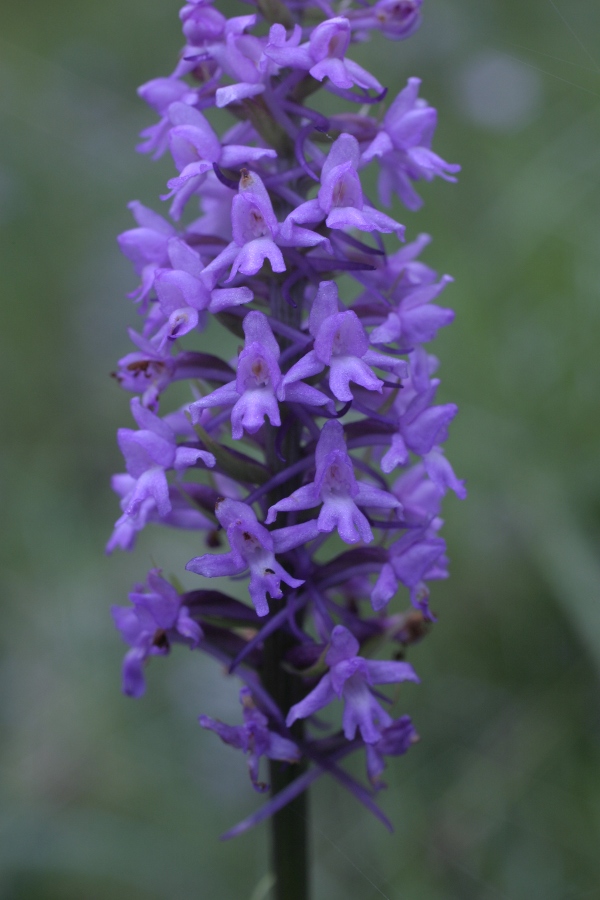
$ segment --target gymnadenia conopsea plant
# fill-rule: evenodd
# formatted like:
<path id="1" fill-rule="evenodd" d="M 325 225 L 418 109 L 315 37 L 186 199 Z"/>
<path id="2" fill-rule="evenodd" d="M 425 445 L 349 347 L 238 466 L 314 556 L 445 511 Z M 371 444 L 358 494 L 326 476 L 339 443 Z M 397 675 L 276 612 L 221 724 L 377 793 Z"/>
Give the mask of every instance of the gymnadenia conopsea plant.
<path id="1" fill-rule="evenodd" d="M 112 479 L 122 507 L 107 549 L 132 549 L 139 531 L 152 523 L 196 532 L 199 554 L 185 566 L 198 580 L 186 593 L 156 567 L 130 595 L 130 606 L 113 608 L 114 621 L 128 647 L 123 666 L 123 691 L 138 698 L 145 690 L 144 670 L 151 657 L 168 655 L 176 643 L 210 655 L 241 681 L 240 718 L 229 725 L 202 714 L 200 725 L 245 754 L 253 788 L 272 793 L 260 809 L 225 835 L 229 838 L 272 816 L 273 862 L 278 900 L 304 900 L 308 896 L 305 791 L 320 775 L 328 773 L 389 826 L 374 800 L 388 756 L 403 755 L 418 738 L 410 717 L 394 714 L 405 689 L 394 688 L 394 704 L 379 686 L 419 681 L 405 651 L 428 630 L 430 582 L 448 576 L 440 508 L 445 492 L 466 493 L 441 448 L 457 406 L 436 403 L 438 361 L 428 350 L 439 329 L 453 321 L 453 312 L 435 302 L 449 282 L 418 258 L 430 239 L 424 233 L 405 241 L 405 226 L 372 204 L 361 186 L 362 170 L 378 166 L 378 200 L 388 208 L 395 194 L 411 212 L 422 204 L 415 185 L 438 176 L 452 182 L 459 166 L 447 163 L 431 149 L 438 114 L 420 95 L 420 80 L 412 76 L 391 103 L 383 84 L 351 58 L 353 47 L 377 30 L 393 41 L 409 37 L 419 25 L 421 0 L 379 0 L 375 4 L 313 0 L 257 0 L 251 14 L 228 18 L 209 0 L 192 0 L 180 12 L 186 44 L 171 76 L 153 79 L 138 90 L 160 119 L 142 133 L 141 152 L 171 155 L 176 170 L 160 199 L 171 202 L 164 216 L 135 201 L 129 207 L 137 225 L 118 239 L 141 281 L 132 296 L 144 321 L 115 375 L 130 393 L 134 425 L 117 433 L 126 471 Z M 165 414 L 163 396 L 174 381 L 189 383 L 189 403 Z M 345 756 L 364 753 L 367 777 L 360 783 L 342 767 Z M 218 356 L 218 330 L 235 335 L 239 348 L 235 359 Z M 326 116 L 315 108 L 319 91 L 333 95 L 335 112 Z M 215 108 L 230 114 L 230 127 L 220 135 L 213 126 Z"/>

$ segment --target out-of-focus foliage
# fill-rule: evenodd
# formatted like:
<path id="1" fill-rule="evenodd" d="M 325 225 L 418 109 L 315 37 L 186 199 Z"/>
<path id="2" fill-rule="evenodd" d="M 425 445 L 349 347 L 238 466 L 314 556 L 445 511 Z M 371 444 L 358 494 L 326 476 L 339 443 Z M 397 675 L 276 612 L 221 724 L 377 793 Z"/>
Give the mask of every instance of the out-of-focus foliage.
<path id="1" fill-rule="evenodd" d="M 410 655 L 424 682 L 398 705 L 415 719 L 423 740 L 404 758 L 391 761 L 384 807 L 398 828 L 390 837 L 332 783 L 319 782 L 313 792 L 316 899 L 387 898 L 430 900 L 560 900 L 598 896 L 600 825 L 600 418 L 598 414 L 600 299 L 600 64 L 591 57 L 600 40 L 600 6 L 585 1 L 426 0 L 422 31 L 405 44 L 376 40 L 360 49 L 360 60 L 395 92 L 413 74 L 423 77 L 423 95 L 441 111 L 436 148 L 444 158 L 464 164 L 459 185 L 425 186 L 425 209 L 413 215 L 396 210 L 411 237 L 424 230 L 435 236 L 425 261 L 457 277 L 447 301 L 458 310 L 457 322 L 436 341 L 445 395 L 461 405 L 448 450 L 459 476 L 467 478 L 471 497 L 445 506 L 454 577 L 433 593 L 439 624 Z M 107 480 L 121 465 L 114 438 L 115 427 L 129 424 L 128 399 L 107 377 L 117 357 L 129 350 L 125 328 L 137 318 L 124 296 L 134 279 L 115 247 L 115 234 L 131 225 L 125 202 L 135 197 L 153 206 L 171 170 L 168 160 L 155 164 L 133 152 L 137 132 L 154 118 L 134 94 L 137 84 L 170 71 L 181 42 L 176 3 L 106 0 L 101 4 L 4 0 L 0 44 L 0 223 L 3 513 L 0 734 L 0 895 L 8 900 L 147 900 L 201 897 L 256 900 L 268 896 L 266 832 L 260 829 L 226 846 L 216 836 L 256 804 L 240 758 L 195 724 L 200 713 L 236 720 L 236 686 L 199 655 L 181 651 L 150 667 L 148 697 L 136 702 L 119 696 L 120 647 L 108 610 L 153 563 L 175 572 L 200 551 L 191 535 L 146 533 L 134 555 L 103 559 L 102 548 L 118 509 Z"/>

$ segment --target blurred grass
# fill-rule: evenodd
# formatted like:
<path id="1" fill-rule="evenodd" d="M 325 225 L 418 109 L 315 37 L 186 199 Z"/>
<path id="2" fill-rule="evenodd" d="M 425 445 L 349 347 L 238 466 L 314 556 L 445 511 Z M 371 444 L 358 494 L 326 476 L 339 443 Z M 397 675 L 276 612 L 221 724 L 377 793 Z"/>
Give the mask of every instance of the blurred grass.
<path id="1" fill-rule="evenodd" d="M 449 499 L 445 508 L 453 577 L 433 593 L 440 623 L 411 657 L 424 683 L 402 695 L 398 709 L 413 713 L 423 741 L 404 759 L 391 761 L 382 804 L 398 828 L 392 837 L 325 779 L 313 790 L 316 898 L 417 898 L 421 900 L 559 900 L 598 897 L 600 818 L 598 670 L 600 666 L 598 333 L 600 265 L 600 74 L 550 2 L 426 0 L 423 30 L 403 45 L 375 41 L 361 49 L 361 60 L 395 91 L 414 73 L 423 78 L 423 95 L 441 111 L 435 149 L 447 159 L 463 163 L 459 185 L 425 185 L 425 209 L 414 215 L 395 209 L 412 237 L 424 230 L 435 236 L 425 261 L 457 278 L 445 296 L 459 315 L 434 348 L 442 362 L 443 398 L 459 401 L 461 414 L 452 427 L 449 455 L 471 492 L 464 505 Z M 264 829 L 223 846 L 216 836 L 256 804 L 241 759 L 196 726 L 197 714 L 236 717 L 236 690 L 210 661 L 182 652 L 150 668 L 148 696 L 137 703 L 119 696 L 120 647 L 108 613 L 153 561 L 175 572 L 198 550 L 194 537 L 148 531 L 134 555 L 104 559 L 101 551 L 118 509 L 107 480 L 121 464 L 113 432 L 128 421 L 128 401 L 107 376 L 128 345 L 125 327 L 136 319 L 124 295 L 134 280 L 116 250 L 115 234 L 131 225 L 125 202 L 135 197 L 157 208 L 170 162 L 153 163 L 133 152 L 137 132 L 154 119 L 135 95 L 135 86 L 170 70 L 181 43 L 176 3 L 4 2 L 0 43 L 0 254 L 5 312 L 0 337 L 2 376 L 2 490 L 6 523 L 2 545 L 0 896 L 15 900 L 206 897 L 227 900 L 261 895 L 267 863 Z M 599 43 L 600 7 L 579 0 L 558 7 L 590 52 Z M 499 114 L 503 102 L 518 113 L 511 128 Z"/>

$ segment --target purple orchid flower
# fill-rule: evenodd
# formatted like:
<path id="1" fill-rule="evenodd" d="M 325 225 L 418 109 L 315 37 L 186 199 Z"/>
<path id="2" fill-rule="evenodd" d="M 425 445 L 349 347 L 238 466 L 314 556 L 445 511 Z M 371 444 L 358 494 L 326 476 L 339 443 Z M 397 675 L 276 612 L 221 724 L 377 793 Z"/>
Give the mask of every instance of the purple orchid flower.
<path id="1" fill-rule="evenodd" d="M 199 196 L 202 215 L 190 224 L 188 232 L 193 241 L 211 238 L 220 239 L 228 243 L 232 240 L 231 215 L 231 210 L 234 194 L 232 190 L 221 182 L 213 171 L 207 173 Z"/>
<path id="2" fill-rule="evenodd" d="M 381 735 L 378 741 L 365 745 L 368 777 L 374 788 L 378 790 L 386 786 L 382 781 L 381 776 L 385 768 L 385 757 L 404 755 L 414 743 L 418 742 L 419 737 L 409 716 L 404 715 L 385 728 L 381 729 Z"/>
<path id="3" fill-rule="evenodd" d="M 377 157 L 380 163 L 379 190 L 380 199 L 386 206 L 390 206 L 392 193 L 396 192 L 404 204 L 411 210 L 418 210 L 423 203 L 410 182 L 418 180 L 430 181 L 437 176 L 447 181 L 456 181 L 454 174 L 461 170 L 459 165 L 447 163 L 430 149 L 437 122 L 437 114 L 435 109 L 427 105 L 418 95 L 421 79 L 411 78 L 386 113 L 380 132 L 362 155 L 362 162 L 366 163 Z"/>
<path id="4" fill-rule="evenodd" d="M 168 499 L 171 511 L 164 515 L 160 515 L 154 496 L 148 495 L 137 505 L 134 513 L 128 515 L 125 511 L 131 508 L 137 486 L 137 480 L 124 472 L 113 476 L 111 480 L 112 489 L 121 497 L 121 507 L 123 514 L 116 522 L 113 532 L 106 545 L 106 553 L 109 554 L 118 548 L 125 551 L 133 550 L 138 533 L 150 523 L 159 523 L 170 527 L 188 530 L 211 530 L 215 527 L 212 522 L 196 508 L 190 506 L 190 498 L 194 496 L 195 484 L 182 482 L 179 486 L 168 485 Z"/>
<path id="5" fill-rule="evenodd" d="M 266 79 L 277 72 L 277 67 L 264 53 L 267 40 L 246 33 L 256 22 L 257 17 L 253 15 L 234 17 L 228 21 L 225 30 L 224 41 L 215 42 L 207 47 L 207 51 L 218 64 L 223 72 L 233 79 L 235 83 L 217 88 L 215 98 L 217 107 L 221 108 L 256 96 L 264 92 Z"/>
<path id="6" fill-rule="evenodd" d="M 299 488 L 289 497 L 271 506 L 266 520 L 267 524 L 274 522 L 278 512 L 293 512 L 312 508 L 322 504 L 317 524 L 319 532 L 331 532 L 336 528 L 343 541 L 351 544 L 361 540 L 367 543 L 373 541 L 373 535 L 367 519 L 357 506 L 391 509 L 401 509 L 400 501 L 388 492 L 356 480 L 352 461 L 346 449 L 342 424 L 335 420 L 329 420 L 323 427 L 315 453 L 316 469 L 314 482 Z"/>
<path id="7" fill-rule="evenodd" d="M 280 247 L 308 248 L 323 244 L 330 250 L 330 244 L 326 237 L 299 226 L 288 217 L 281 226 L 276 217 L 270 198 L 262 180 L 257 174 L 242 170 L 238 194 L 234 196 L 232 207 L 232 225 L 233 241 L 205 268 L 205 275 L 213 278 L 215 284 L 230 265 L 232 266 L 227 282 L 232 280 L 238 272 L 247 275 L 255 275 L 261 268 L 265 260 L 269 260 L 273 272 L 282 272 L 287 269 Z"/>
<path id="8" fill-rule="evenodd" d="M 383 729 L 392 725 L 393 721 L 369 689 L 374 685 L 407 681 L 420 682 L 411 665 L 405 662 L 370 660 L 358 656 L 359 643 L 347 628 L 338 624 L 332 631 L 330 646 L 324 660 L 330 670 L 303 700 L 291 707 L 285 723 L 290 727 L 298 719 L 307 718 L 322 709 L 337 698 L 344 700 L 343 729 L 347 741 L 354 739 L 357 727 L 365 744 L 373 744 L 381 739 Z"/>
<path id="9" fill-rule="evenodd" d="M 281 384 L 282 396 L 294 383 L 318 374 L 329 366 L 329 387 L 336 398 L 343 402 L 351 401 L 353 397 L 349 382 L 358 384 L 370 391 L 382 392 L 384 382 L 372 372 L 371 366 L 392 371 L 401 377 L 408 373 L 405 361 L 392 358 L 369 349 L 369 340 L 360 319 L 352 310 L 339 311 L 337 284 L 333 282 L 321 282 L 309 316 L 309 330 L 314 339 L 314 347 L 287 372 Z"/>
<path id="10" fill-rule="evenodd" d="M 258 311 L 252 311 L 245 317 L 243 325 L 246 343 L 238 358 L 237 374 L 236 379 L 190 405 L 192 420 L 196 422 L 201 412 L 208 408 L 231 405 L 232 437 L 237 440 L 241 438 L 244 431 L 254 435 L 262 426 L 266 417 L 273 426 L 282 425 L 277 399 L 305 404 L 313 407 L 330 406 L 330 399 L 315 388 L 296 381 L 292 384 L 282 387 L 282 377 L 278 362 L 280 350 L 266 316 Z"/>
<path id="11" fill-rule="evenodd" d="M 230 499 L 224 499 L 217 503 L 215 511 L 220 524 L 225 528 L 232 550 L 228 553 L 219 555 L 209 554 L 193 559 L 186 565 L 186 569 L 208 578 L 240 574 L 249 568 L 250 572 L 249 593 L 258 616 L 266 616 L 269 611 L 267 592 L 273 599 L 279 599 L 283 596 L 280 585 L 281 581 L 293 588 L 300 587 L 305 581 L 290 576 L 275 559 L 275 553 L 289 549 L 317 536 L 318 532 L 312 527 L 297 526 L 292 534 L 290 528 L 282 529 L 280 533 L 270 532 L 259 523 L 252 509 L 245 503 Z"/>
<path id="12" fill-rule="evenodd" d="M 409 461 L 409 451 L 421 456 L 427 455 L 435 445 L 445 440 L 449 422 L 454 418 L 458 411 L 456 404 L 431 405 L 439 385 L 439 379 L 430 379 L 430 373 L 437 365 L 437 360 L 429 355 L 421 348 L 410 353 L 410 382 L 404 382 L 402 391 L 398 392 L 393 408 L 398 421 L 398 431 L 393 435 L 390 448 L 382 458 L 381 467 L 384 472 L 389 473 L 398 465 L 403 466 Z"/>
<path id="13" fill-rule="evenodd" d="M 212 171 L 215 163 L 224 168 L 238 169 L 243 165 L 265 158 L 273 158 L 277 156 L 276 151 L 269 148 L 258 148 L 232 144 L 223 146 L 216 133 L 202 113 L 182 102 L 172 104 L 169 108 L 169 117 L 174 127 L 170 129 L 169 140 L 172 157 L 179 172 L 179 177 L 170 179 L 167 184 L 170 190 L 162 199 L 167 199 L 176 194 L 176 198 L 171 208 L 172 218 L 179 219 L 186 202 L 201 184 L 207 172 Z"/>
<path id="14" fill-rule="evenodd" d="M 140 349 L 126 355 L 118 361 L 118 368 L 114 375 L 121 387 L 125 390 L 141 394 L 141 401 L 144 406 L 156 412 L 158 408 L 159 397 L 162 392 L 171 382 L 177 364 L 164 349 L 159 349 L 132 329 L 128 332 L 133 343 L 137 345 Z"/>
<path id="15" fill-rule="evenodd" d="M 371 594 L 371 601 L 375 612 L 383 609 L 395 595 L 401 583 L 408 588 L 412 605 L 423 612 L 427 619 L 432 619 L 428 604 L 429 592 L 425 581 L 447 577 L 446 545 L 444 540 L 436 536 L 435 521 L 428 529 L 410 531 L 393 543 L 388 550 L 388 563 L 384 564 Z"/>
<path id="16" fill-rule="evenodd" d="M 197 94 L 188 84 L 173 77 L 153 79 L 141 86 L 138 90 L 138 95 L 161 116 L 160 121 L 142 132 L 143 141 L 138 147 L 139 152 L 151 153 L 155 159 L 163 155 L 168 145 L 170 130 L 169 107 L 176 102 L 194 104 L 197 99 Z"/>
<path id="17" fill-rule="evenodd" d="M 452 466 L 446 457 L 443 450 L 440 446 L 434 446 L 423 458 L 426 471 L 433 482 L 444 491 L 449 489 L 453 491 L 459 499 L 465 499 L 467 495 L 467 491 L 464 481 L 458 478 L 455 474 Z"/>
<path id="18" fill-rule="evenodd" d="M 301 758 L 301 751 L 293 741 L 269 729 L 267 717 L 256 707 L 250 689 L 245 686 L 240 689 L 240 701 L 243 710 L 244 724 L 240 726 L 230 726 L 205 715 L 199 717 L 199 722 L 202 727 L 214 731 L 223 742 L 243 751 L 246 755 L 249 773 L 254 789 L 261 793 L 268 790 L 269 785 L 259 780 L 259 766 L 261 757 L 293 763 L 298 762 Z"/>
<path id="19" fill-rule="evenodd" d="M 137 201 L 132 201 L 128 206 L 138 224 L 138 228 L 129 230 L 119 235 L 118 241 L 121 252 L 131 260 L 137 273 L 141 278 L 141 286 L 128 296 L 138 301 L 144 300 L 152 289 L 157 269 L 168 264 L 168 240 L 176 234 L 176 229 L 164 218 Z"/>
<path id="20" fill-rule="evenodd" d="M 118 429 L 118 444 L 125 458 L 128 475 L 136 479 L 135 486 L 128 497 L 127 504 L 122 517 L 118 520 L 117 525 L 122 521 L 123 517 L 131 517 L 136 515 L 142 503 L 149 498 L 153 499 L 160 517 L 167 516 L 171 511 L 171 504 L 165 470 L 172 469 L 183 471 L 201 460 L 208 467 L 213 467 L 217 461 L 212 453 L 176 443 L 176 432 L 166 420 L 161 419 L 142 405 L 137 397 L 131 400 L 131 410 L 140 430 Z"/>
<path id="21" fill-rule="evenodd" d="M 390 40 L 402 40 L 408 38 L 417 30 L 421 23 L 420 8 L 423 0 L 379 0 L 375 4 L 354 10 L 348 10 L 346 14 L 353 30 L 379 30 Z"/>
<path id="22" fill-rule="evenodd" d="M 216 289 L 207 287 L 204 275 L 204 268 L 200 256 L 180 238 L 171 238 L 168 243 L 168 255 L 173 269 L 157 269 L 155 273 L 155 287 L 160 309 L 166 320 L 152 340 L 161 349 L 166 343 L 182 336 L 202 324 L 201 315 L 206 311 L 216 314 L 232 307 L 248 303 L 253 299 L 253 292 L 247 287 Z"/>
<path id="23" fill-rule="evenodd" d="M 384 322 L 370 333 L 370 342 L 374 344 L 388 344 L 396 342 L 407 352 L 417 345 L 427 343 L 434 340 L 439 328 L 449 325 L 454 319 L 454 310 L 442 308 L 432 302 L 453 279 L 449 276 L 444 276 L 436 283 L 419 287 L 402 297 L 396 310 L 390 312 Z"/>
<path id="24" fill-rule="evenodd" d="M 199 624 L 190 618 L 188 607 L 181 606 L 181 599 L 175 588 L 162 578 L 160 569 L 153 569 L 148 573 L 147 580 L 148 586 L 139 585 L 129 596 L 134 608 L 112 606 L 112 613 L 115 624 L 124 640 L 131 648 L 125 656 L 123 663 L 123 692 L 129 696 L 141 697 L 145 690 L 143 666 L 149 656 L 168 654 L 170 647 L 170 634 L 174 632 L 184 638 L 192 648 L 197 646 L 203 638 L 203 632 Z"/>
<path id="25" fill-rule="evenodd" d="M 294 225 L 315 224 L 325 220 L 326 225 L 332 229 L 354 228 L 368 232 L 395 233 L 401 241 L 404 237 L 405 227 L 388 216 L 365 203 L 358 171 L 360 160 L 360 151 L 357 139 L 352 135 L 344 133 L 339 136 L 333 144 L 321 170 L 321 185 L 317 197 L 300 205 L 288 217 L 282 228 L 284 234 L 290 233 Z"/>
<path id="26" fill-rule="evenodd" d="M 345 56 L 351 41 L 351 29 L 349 19 L 339 16 L 322 22 L 313 30 L 307 43 L 300 45 L 302 29 L 296 24 L 288 41 L 284 26 L 279 24 L 272 25 L 269 34 L 269 40 L 264 53 L 280 66 L 307 70 L 318 82 L 328 78 L 335 87 L 342 89 L 349 89 L 356 85 L 365 89 L 375 89 L 379 94 L 384 88 L 369 72 L 350 59 Z"/>
<path id="27" fill-rule="evenodd" d="M 428 234 L 420 234 L 415 240 L 406 244 L 390 255 L 373 259 L 373 270 L 362 273 L 360 279 L 366 290 L 356 299 L 361 308 L 377 308 L 382 323 L 390 311 L 390 305 L 398 307 L 406 296 L 419 288 L 424 288 L 433 284 L 438 280 L 438 273 L 419 259 L 420 252 L 432 241 Z"/>

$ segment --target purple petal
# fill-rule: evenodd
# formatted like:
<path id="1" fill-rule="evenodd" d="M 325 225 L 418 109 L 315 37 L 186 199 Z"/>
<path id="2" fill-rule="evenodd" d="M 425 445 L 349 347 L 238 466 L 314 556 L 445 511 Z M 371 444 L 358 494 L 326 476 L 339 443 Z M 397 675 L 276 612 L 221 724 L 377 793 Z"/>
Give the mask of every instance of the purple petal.
<path id="1" fill-rule="evenodd" d="M 313 302 L 308 323 L 310 332 L 315 338 L 318 333 L 321 326 L 328 318 L 339 312 L 338 290 L 336 282 L 330 281 L 322 281 Z"/>
<path id="2" fill-rule="evenodd" d="M 322 429 L 315 453 L 316 464 L 319 469 L 326 464 L 327 457 L 333 452 L 338 451 L 344 454 L 347 453 L 343 427 L 339 421 L 335 420 L 330 420 L 324 424 Z"/>
<path id="3" fill-rule="evenodd" d="M 194 558 L 187 563 L 185 569 L 208 578 L 219 577 L 239 574 L 247 568 L 247 564 L 238 553 L 232 551 L 221 555 L 209 554 Z"/>
<path id="4" fill-rule="evenodd" d="M 347 660 L 357 656 L 360 648 L 359 642 L 349 630 L 342 625 L 338 625 L 332 630 L 330 647 L 325 658 L 328 666 L 332 667 L 344 660 Z"/>
<path id="5" fill-rule="evenodd" d="M 454 491 L 460 499 L 464 499 L 468 495 L 464 482 L 457 478 L 450 463 L 439 448 L 433 448 L 424 458 L 424 462 L 428 475 L 434 483 L 444 490 L 448 488 Z"/>
<path id="6" fill-rule="evenodd" d="M 275 553 L 283 553 L 316 539 L 320 534 L 316 520 L 310 520 L 307 522 L 282 528 L 272 532 Z"/>
<path id="7" fill-rule="evenodd" d="M 408 680 L 419 683 L 421 681 L 410 664 L 405 662 L 373 660 L 366 660 L 366 665 L 372 684 L 396 683 Z"/>
<path id="8" fill-rule="evenodd" d="M 286 719 L 286 724 L 289 728 L 297 719 L 306 718 L 323 708 L 335 699 L 335 693 L 332 687 L 329 673 L 327 673 L 313 690 L 301 701 L 291 707 Z"/>
<path id="9" fill-rule="evenodd" d="M 398 580 L 391 565 L 386 563 L 382 568 L 377 581 L 371 594 L 371 600 L 373 608 L 376 611 L 383 609 L 395 594 L 398 588 Z"/>
<path id="10" fill-rule="evenodd" d="M 122 668 L 122 689 L 124 694 L 131 697 L 138 698 L 142 696 L 145 692 L 146 685 L 143 670 L 143 666 L 146 656 L 146 654 L 143 648 L 133 648 L 124 657 Z"/>
<path id="11" fill-rule="evenodd" d="M 320 504 L 321 498 L 315 484 L 313 483 L 301 487 L 295 491 L 288 497 L 269 507 L 266 523 L 270 524 L 274 522 L 278 512 L 293 512 L 303 510 L 310 509 Z"/>
<path id="12" fill-rule="evenodd" d="M 349 740 L 353 739 L 358 728 L 365 743 L 374 743 L 380 739 L 382 728 L 391 724 L 392 720 L 388 713 L 384 710 L 371 693 L 365 683 L 358 675 L 346 681 L 343 691 L 344 702 L 343 725 L 345 737 Z"/>
<path id="13" fill-rule="evenodd" d="M 218 88 L 216 92 L 216 104 L 217 108 L 223 108 L 232 103 L 255 96 L 263 92 L 265 88 L 264 84 L 248 83 L 243 82 Z"/>
<path id="14" fill-rule="evenodd" d="M 337 528 L 338 533 L 345 543 L 352 544 L 360 540 L 366 543 L 373 541 L 373 534 L 366 518 L 357 507 L 350 496 L 327 496 L 324 501 L 318 520 L 319 530 L 328 533 Z"/>
<path id="15" fill-rule="evenodd" d="M 255 275 L 261 268 L 265 260 L 269 260 L 273 272 L 284 272 L 286 268 L 282 253 L 273 240 L 267 237 L 263 237 L 251 241 L 243 246 L 239 251 L 235 259 L 228 281 L 232 281 L 238 271 L 246 275 Z"/>
<path id="16" fill-rule="evenodd" d="M 258 311 L 251 311 L 245 317 L 243 323 L 243 328 L 247 343 L 257 343 L 262 345 L 268 353 L 278 359 L 280 354 L 280 349 L 267 318 L 264 314 Z"/>

